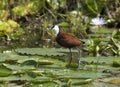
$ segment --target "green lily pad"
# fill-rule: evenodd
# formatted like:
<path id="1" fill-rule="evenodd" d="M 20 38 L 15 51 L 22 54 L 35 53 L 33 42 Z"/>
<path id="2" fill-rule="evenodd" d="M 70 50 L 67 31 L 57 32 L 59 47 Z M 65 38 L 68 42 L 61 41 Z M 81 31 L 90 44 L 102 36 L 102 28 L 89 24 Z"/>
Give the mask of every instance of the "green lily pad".
<path id="1" fill-rule="evenodd" d="M 20 48 L 22 49 L 18 49 L 14 50 L 19 54 L 24 55 L 35 55 L 48 56 L 63 56 L 67 55 L 68 52 L 69 54 L 69 50 L 67 49 L 55 48 L 57 49 L 53 48 Z M 72 50 L 72 52 L 77 52 L 77 50 Z"/>
<path id="2" fill-rule="evenodd" d="M 120 67 L 120 61 L 116 61 L 114 60 L 112 64 L 113 67 Z"/>
<path id="3" fill-rule="evenodd" d="M 11 73 L 12 75 L 12 70 L 6 67 L 5 64 L 0 64 L 0 77 L 9 76 Z"/>
<path id="4" fill-rule="evenodd" d="M 81 80 L 77 80 L 79 79 L 75 80 L 73 78 L 72 85 L 80 85 L 87 84 L 93 81 L 93 79 L 87 79 L 83 80 L 85 79 Z"/>

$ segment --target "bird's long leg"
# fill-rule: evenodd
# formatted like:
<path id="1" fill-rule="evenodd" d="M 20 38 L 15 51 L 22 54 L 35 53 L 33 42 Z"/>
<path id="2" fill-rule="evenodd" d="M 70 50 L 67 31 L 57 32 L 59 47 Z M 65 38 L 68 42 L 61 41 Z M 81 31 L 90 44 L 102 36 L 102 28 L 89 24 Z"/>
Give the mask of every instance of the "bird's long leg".
<path id="1" fill-rule="evenodd" d="M 85 65 L 82 61 L 81 63 L 81 58 L 82 50 L 80 49 L 78 49 L 78 68 L 79 70 L 81 64 L 83 69 L 85 66 Z"/>
<path id="2" fill-rule="evenodd" d="M 71 58 L 70 56 L 69 66 L 71 64 L 73 55 L 72 54 L 71 48 L 69 48 L 70 52 L 70 53 Z"/>
<path id="3" fill-rule="evenodd" d="M 81 51 L 82 50 L 78 49 L 78 68 L 80 68 L 80 67 L 81 59 L 80 61 L 81 55 Z"/>

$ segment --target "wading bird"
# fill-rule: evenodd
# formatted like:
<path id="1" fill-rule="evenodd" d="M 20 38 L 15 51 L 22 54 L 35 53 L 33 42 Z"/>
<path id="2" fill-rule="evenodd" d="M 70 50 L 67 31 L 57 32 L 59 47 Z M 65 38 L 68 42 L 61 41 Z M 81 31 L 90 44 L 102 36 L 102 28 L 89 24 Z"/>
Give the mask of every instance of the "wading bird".
<path id="1" fill-rule="evenodd" d="M 66 48 L 70 48 L 69 49 L 71 56 L 69 64 L 69 67 L 71 63 L 73 58 L 72 59 L 73 56 L 71 50 L 71 48 L 78 47 L 76 46 L 81 46 L 84 42 L 79 39 L 74 35 L 72 33 L 62 32 L 60 30 L 58 26 L 59 25 L 53 25 L 53 27 L 51 29 L 55 31 L 56 37 L 56 42 L 60 45 Z M 80 61 L 80 57 L 81 56 L 79 56 L 78 62 L 78 67 L 79 69 Z M 79 51 L 79 54 L 80 55 L 80 49 Z"/>

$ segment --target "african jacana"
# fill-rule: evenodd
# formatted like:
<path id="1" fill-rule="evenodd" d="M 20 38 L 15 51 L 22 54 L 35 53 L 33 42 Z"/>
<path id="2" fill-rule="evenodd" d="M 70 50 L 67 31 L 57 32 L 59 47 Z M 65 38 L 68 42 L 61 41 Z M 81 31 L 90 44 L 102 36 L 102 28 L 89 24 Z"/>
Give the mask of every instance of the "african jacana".
<path id="1" fill-rule="evenodd" d="M 82 41 L 76 37 L 76 36 L 71 33 L 63 32 L 60 31 L 58 25 L 54 25 L 51 29 L 53 29 L 55 31 L 56 35 L 56 42 L 60 45 L 66 48 L 69 48 L 71 56 L 69 64 L 70 65 L 72 61 L 72 55 L 71 48 L 78 47 L 76 46 L 81 46 L 83 43 L 83 41 Z M 80 61 L 80 57 L 78 63 L 78 67 L 79 69 Z"/>

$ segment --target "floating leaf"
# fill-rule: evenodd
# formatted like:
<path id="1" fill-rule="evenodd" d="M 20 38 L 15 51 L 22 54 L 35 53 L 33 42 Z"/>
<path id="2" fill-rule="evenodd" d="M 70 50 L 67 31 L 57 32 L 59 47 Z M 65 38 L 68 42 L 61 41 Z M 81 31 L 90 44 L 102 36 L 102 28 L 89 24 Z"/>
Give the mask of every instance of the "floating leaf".
<path id="1" fill-rule="evenodd" d="M 93 79 L 87 79 L 83 80 L 74 80 L 72 81 L 72 85 L 80 85 L 87 84 L 93 81 Z"/>
<path id="2" fill-rule="evenodd" d="M 113 67 L 120 67 L 120 61 L 116 61 L 114 60 L 112 64 Z"/>
<path id="3" fill-rule="evenodd" d="M 38 64 L 41 65 L 48 65 L 55 64 L 51 61 L 47 60 L 42 60 L 38 61 Z"/>
<path id="4" fill-rule="evenodd" d="M 19 58 L 16 58 L 19 56 L 17 55 L 13 55 L 12 53 L 8 54 L 10 53 L 0 53 L 0 62 L 15 61 Z"/>
<path id="5" fill-rule="evenodd" d="M 37 62 L 34 60 L 27 60 L 25 61 L 20 65 L 25 66 L 23 65 L 35 66 L 36 67 L 37 66 Z"/>
<path id="6" fill-rule="evenodd" d="M 49 65 L 53 64 L 53 62 L 48 60 L 43 59 L 39 60 L 35 58 L 26 58 L 28 59 L 19 60 L 18 63 L 21 63 L 22 66 L 25 65 L 33 66 L 36 67 L 40 65 Z"/>
<path id="7" fill-rule="evenodd" d="M 63 49 L 59 48 L 61 49 L 55 48 L 57 49 L 53 48 L 22 48 L 20 49 L 16 49 L 15 51 L 20 54 L 25 55 L 36 55 L 49 56 L 65 56 L 67 52 L 68 54 L 69 52 L 69 50 L 67 49 Z M 76 50 L 72 50 L 72 52 L 78 52 Z"/>
<path id="8" fill-rule="evenodd" d="M 12 70 L 8 68 L 3 64 L 0 64 L 0 77 L 2 77 L 10 75 L 12 72 Z"/>
<path id="9" fill-rule="evenodd" d="M 17 77 L 19 76 L 15 76 L 9 75 L 11 76 L 4 77 L 0 77 L 0 81 L 10 81 L 15 80 L 13 81 L 18 80 L 21 79 Z"/>
<path id="10" fill-rule="evenodd" d="M 36 78 L 37 76 L 37 74 L 33 72 L 28 71 L 28 72 L 25 73 L 29 74 L 27 75 L 33 78 Z"/>
<path id="11" fill-rule="evenodd" d="M 27 66 L 15 65 L 5 64 L 6 67 L 12 70 L 20 72 L 19 71 L 23 72 L 22 71 L 24 72 L 24 70 L 35 70 L 36 68 L 31 66 Z M 16 72 L 15 71 L 15 73 L 16 73 Z"/>
<path id="12" fill-rule="evenodd" d="M 116 61 L 120 61 L 120 58 L 119 57 L 115 57 L 109 56 L 111 57 L 89 57 L 81 59 L 84 61 L 86 61 L 90 63 L 105 64 L 110 64 L 110 66 L 113 62 L 113 60 Z"/>
<path id="13" fill-rule="evenodd" d="M 31 81 L 35 79 L 36 78 L 32 78 L 37 76 L 33 76 L 32 77 L 33 73 L 28 73 L 26 72 L 23 74 L 22 75 L 20 78 L 20 80 L 24 80 Z"/>
<path id="14" fill-rule="evenodd" d="M 51 82 L 47 82 L 42 84 L 43 87 L 61 87 L 59 85 L 52 81 Z"/>
<path id="15" fill-rule="evenodd" d="M 65 56 L 56 56 L 57 53 L 64 53 L 66 56 L 66 53 L 70 53 L 68 49 L 54 49 L 44 50 L 48 48 L 35 48 L 29 51 L 30 47 L 26 50 L 32 53 L 35 50 L 40 52 L 37 52 L 41 54 L 45 50 L 46 51 L 52 54 L 55 53 L 55 56 L 50 56 L 52 57 L 46 56 L 37 56 L 33 53 L 36 56 L 30 56 L 24 55 L 24 53 L 28 53 L 25 51 L 23 52 L 23 57 L 22 55 L 18 55 L 12 52 L 10 53 L 0 53 L 0 59 L 1 65 L 6 71 L 6 67 L 9 71 L 10 70 L 11 73 L 7 75 L 3 75 L 7 77 L 0 77 L 0 81 L 5 81 L 9 82 L 9 86 L 14 86 L 11 84 L 15 84 L 18 85 L 18 82 L 20 86 L 31 83 L 31 86 L 35 86 L 35 84 L 38 86 L 42 85 L 43 86 L 61 86 L 59 87 L 65 86 L 63 87 L 70 86 L 80 86 L 93 87 L 93 86 L 97 87 L 101 84 L 98 80 L 105 82 L 105 86 L 109 85 L 109 83 L 114 87 L 114 84 L 118 83 L 119 85 L 119 78 L 107 79 L 108 77 L 112 77 L 114 75 L 118 77 L 119 77 L 119 67 L 113 67 L 111 66 L 113 62 L 113 61 L 117 61 L 119 64 L 120 58 L 118 57 L 89 57 L 81 58 L 81 63 L 80 68 L 82 68 L 84 68 L 79 70 L 79 69 L 71 67 L 69 68 L 66 67 L 67 62 L 59 60 L 59 58 L 64 59 L 67 57 Z M 17 61 L 15 62 L 17 63 L 13 64 L 5 61 L 7 60 L 11 60 L 9 59 Z M 105 70 L 107 69 L 112 72 L 103 72 L 103 70 Z M 74 51 L 73 49 L 73 52 L 77 52 L 76 50 Z M 82 64 L 86 65 L 83 67 Z M 73 62 L 71 65 L 73 64 L 73 66 L 74 66 Z M 108 80 L 103 79 L 105 78 Z M 98 82 L 95 81 L 97 80 Z M 20 52 L 22 52 L 21 50 Z M 5 64 L 6 63 L 8 64 Z M 37 66 L 39 67 L 36 67 Z M 20 82 L 22 83 L 19 83 Z"/>

